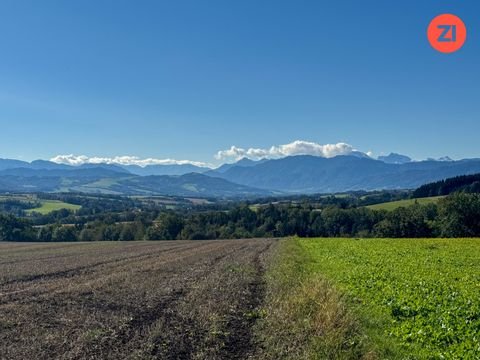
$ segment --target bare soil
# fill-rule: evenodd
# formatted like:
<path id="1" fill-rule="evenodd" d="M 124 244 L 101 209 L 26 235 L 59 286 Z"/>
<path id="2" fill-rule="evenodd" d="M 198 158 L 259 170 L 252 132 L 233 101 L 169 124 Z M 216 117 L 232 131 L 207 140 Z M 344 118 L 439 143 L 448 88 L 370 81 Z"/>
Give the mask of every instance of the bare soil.
<path id="1" fill-rule="evenodd" d="M 101 243 L 42 244 L 0 243 L 0 359 L 242 359 L 255 358 L 260 345 L 255 341 L 252 328 L 259 317 L 265 291 L 263 275 L 266 261 L 276 240 L 271 239 L 251 239 L 247 240 Z"/>

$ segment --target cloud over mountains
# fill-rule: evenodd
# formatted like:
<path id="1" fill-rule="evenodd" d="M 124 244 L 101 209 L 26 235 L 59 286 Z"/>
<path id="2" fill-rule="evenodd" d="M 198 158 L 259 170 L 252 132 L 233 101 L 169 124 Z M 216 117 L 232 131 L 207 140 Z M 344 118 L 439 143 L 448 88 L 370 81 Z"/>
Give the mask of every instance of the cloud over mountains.
<path id="1" fill-rule="evenodd" d="M 134 156 L 99 157 L 98 156 L 90 157 L 83 155 L 77 155 L 69 154 L 67 155 L 58 155 L 50 159 L 50 161 L 61 164 L 77 166 L 85 164 L 106 164 L 129 165 L 136 165 L 144 167 L 150 165 L 184 165 L 188 164 L 203 167 L 208 167 L 208 163 L 186 160 L 165 159 L 147 158 L 141 158 Z"/>
<path id="2" fill-rule="evenodd" d="M 271 159 L 280 158 L 297 155 L 310 155 L 327 158 L 331 158 L 340 155 L 347 155 L 358 152 L 352 145 L 341 142 L 334 144 L 321 144 L 314 142 L 301 140 L 297 140 L 287 144 L 271 146 L 270 148 L 244 148 L 232 146 L 228 149 L 218 151 L 213 157 L 218 161 L 236 161 L 246 157 L 253 160 L 264 159 L 264 158 Z M 121 156 L 109 157 L 66 154 L 68 155 L 58 155 L 50 159 L 50 161 L 61 164 L 77 166 L 85 164 L 98 164 L 137 165 L 143 167 L 150 165 L 185 165 L 187 164 L 202 167 L 213 167 L 209 163 L 205 162 L 186 160 L 147 158 L 142 158 L 135 156 Z"/>
<path id="3" fill-rule="evenodd" d="M 246 149 L 234 146 L 229 149 L 218 151 L 215 157 L 218 160 L 238 160 L 244 157 L 252 159 L 271 158 L 278 158 L 296 155 L 310 155 L 328 158 L 334 157 L 340 155 L 348 155 L 355 151 L 356 151 L 353 146 L 345 143 L 329 144 L 321 144 L 313 142 L 298 140 L 288 143 L 288 144 L 273 146 L 268 149 L 256 148 L 250 148 Z"/>

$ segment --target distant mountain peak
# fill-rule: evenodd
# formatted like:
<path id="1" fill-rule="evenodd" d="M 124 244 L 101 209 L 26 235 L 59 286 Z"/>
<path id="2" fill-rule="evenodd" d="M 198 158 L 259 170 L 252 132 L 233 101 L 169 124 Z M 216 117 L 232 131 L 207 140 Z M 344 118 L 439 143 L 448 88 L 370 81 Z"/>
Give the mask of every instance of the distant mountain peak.
<path id="1" fill-rule="evenodd" d="M 411 162 L 412 160 L 411 158 L 405 155 L 400 154 L 391 152 L 389 155 L 385 156 L 380 156 L 379 155 L 378 160 L 388 164 L 403 164 Z"/>
<path id="2" fill-rule="evenodd" d="M 448 156 L 443 156 L 445 157 L 441 157 L 437 160 L 439 161 L 443 161 L 450 162 L 454 160 L 452 159 Z"/>
<path id="3" fill-rule="evenodd" d="M 347 156 L 352 156 L 360 158 L 372 158 L 369 155 L 363 152 L 359 151 L 352 151 L 351 153 L 346 155 Z"/>
<path id="4" fill-rule="evenodd" d="M 234 163 L 226 163 L 222 165 L 215 169 L 205 172 L 205 174 L 210 175 L 212 175 L 216 173 L 223 173 L 234 167 L 252 167 L 266 162 L 270 160 L 265 158 L 263 159 L 257 160 L 253 160 L 246 157 L 241 158 L 241 159 Z"/>
<path id="5" fill-rule="evenodd" d="M 253 160 L 246 157 L 244 157 L 242 158 L 236 162 L 234 164 L 238 166 L 243 166 L 247 165 L 248 166 L 256 162 L 256 161 Z"/>

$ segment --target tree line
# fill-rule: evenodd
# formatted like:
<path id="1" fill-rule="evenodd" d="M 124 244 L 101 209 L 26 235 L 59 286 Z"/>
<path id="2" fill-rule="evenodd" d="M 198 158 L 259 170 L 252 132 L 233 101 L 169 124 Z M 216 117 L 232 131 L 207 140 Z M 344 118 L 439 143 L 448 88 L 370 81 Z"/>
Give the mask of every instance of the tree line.
<path id="1" fill-rule="evenodd" d="M 450 178 L 427 184 L 421 186 L 412 192 L 412 197 L 416 198 L 447 195 L 459 191 L 471 193 L 480 193 L 480 174 L 474 174 L 472 175 L 464 175 Z"/>
<path id="2" fill-rule="evenodd" d="M 437 237 L 473 237 L 480 236 L 480 194 L 460 192 L 452 194 L 440 200 L 435 204 L 421 205 L 417 204 L 407 207 L 401 207 L 392 211 L 374 210 L 363 207 L 327 204 L 320 208 L 308 202 L 297 204 L 267 204 L 256 207 L 245 204 L 238 204 L 226 210 L 196 211 L 139 210 L 118 214 L 101 214 L 84 218 L 72 224 L 62 224 L 58 222 L 42 225 L 35 225 L 29 220 L 16 217 L 12 215 L 0 215 L 0 241 L 76 241 L 129 240 L 226 239 L 260 237 L 282 237 L 296 235 L 303 237 L 390 237 L 394 238 Z M 76 217 L 67 210 L 63 210 L 63 216 Z"/>

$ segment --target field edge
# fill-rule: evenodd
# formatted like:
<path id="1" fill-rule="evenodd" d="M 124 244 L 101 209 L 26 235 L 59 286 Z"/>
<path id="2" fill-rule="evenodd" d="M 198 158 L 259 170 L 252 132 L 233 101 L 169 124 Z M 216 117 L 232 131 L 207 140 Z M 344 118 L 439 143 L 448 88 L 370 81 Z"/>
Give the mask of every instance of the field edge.
<path id="1" fill-rule="evenodd" d="M 389 358 L 387 349 L 374 347 L 370 337 L 355 314 L 351 310 L 345 298 L 328 279 L 309 270 L 309 265 L 314 260 L 302 246 L 299 238 L 282 239 L 275 250 L 265 274 L 266 292 L 262 316 L 255 328 L 256 337 L 261 345 L 261 359 L 296 359 L 300 358 L 317 359 L 370 359 Z"/>

